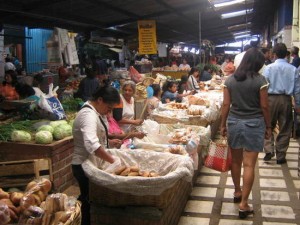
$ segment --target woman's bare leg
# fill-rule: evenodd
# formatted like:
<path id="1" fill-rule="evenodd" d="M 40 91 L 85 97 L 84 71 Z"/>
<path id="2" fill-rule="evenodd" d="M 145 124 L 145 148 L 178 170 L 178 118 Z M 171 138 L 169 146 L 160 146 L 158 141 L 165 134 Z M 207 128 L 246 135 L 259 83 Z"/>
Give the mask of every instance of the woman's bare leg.
<path id="1" fill-rule="evenodd" d="M 243 150 L 241 149 L 231 149 L 232 157 L 232 161 L 231 172 L 232 178 L 235 188 L 234 196 L 236 197 L 240 197 L 242 193 L 240 184 L 241 172 L 241 167 L 243 159 Z"/>

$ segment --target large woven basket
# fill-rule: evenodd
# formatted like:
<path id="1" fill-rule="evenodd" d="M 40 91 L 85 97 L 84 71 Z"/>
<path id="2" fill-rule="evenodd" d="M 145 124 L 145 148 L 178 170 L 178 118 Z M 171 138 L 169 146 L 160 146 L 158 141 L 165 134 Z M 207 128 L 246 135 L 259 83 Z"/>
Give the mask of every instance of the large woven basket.
<path id="1" fill-rule="evenodd" d="M 126 206 L 151 206 L 156 207 L 162 209 L 167 207 L 173 199 L 177 197 L 177 195 L 182 191 L 181 189 L 185 186 L 187 182 L 181 179 L 180 179 L 170 188 L 165 191 L 159 195 L 150 195 L 138 196 L 126 193 L 118 192 L 102 186 L 99 186 L 91 182 L 90 183 L 90 202 L 101 205 L 113 207 Z"/>
<path id="2" fill-rule="evenodd" d="M 81 203 L 78 201 L 77 201 L 75 206 L 75 210 L 74 211 L 70 217 L 66 222 L 66 223 L 63 224 L 66 225 L 80 225 L 81 223 Z"/>

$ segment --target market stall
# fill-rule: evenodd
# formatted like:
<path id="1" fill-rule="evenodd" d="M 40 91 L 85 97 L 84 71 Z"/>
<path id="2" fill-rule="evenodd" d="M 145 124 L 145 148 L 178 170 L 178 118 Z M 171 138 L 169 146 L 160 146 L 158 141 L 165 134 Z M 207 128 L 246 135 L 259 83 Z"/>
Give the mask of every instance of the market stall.
<path id="1" fill-rule="evenodd" d="M 150 151 L 146 151 L 142 149 L 130 150 L 124 150 L 110 149 L 109 152 L 121 159 L 120 167 L 112 168 L 106 163 L 99 159 L 93 158 L 83 163 L 83 168 L 90 181 L 91 217 L 95 224 L 105 224 L 109 223 L 126 224 L 137 224 L 141 225 L 146 224 L 175 224 L 179 221 L 180 214 L 186 202 L 192 186 L 193 166 L 192 160 L 187 156 L 169 154 Z"/>

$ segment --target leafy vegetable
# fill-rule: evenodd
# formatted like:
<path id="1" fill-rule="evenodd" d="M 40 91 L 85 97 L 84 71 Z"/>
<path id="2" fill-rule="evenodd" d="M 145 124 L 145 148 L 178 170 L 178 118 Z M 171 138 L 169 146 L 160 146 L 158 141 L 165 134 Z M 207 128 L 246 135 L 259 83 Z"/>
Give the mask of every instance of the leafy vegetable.
<path id="1" fill-rule="evenodd" d="M 54 128 L 60 125 L 64 124 L 68 124 L 69 123 L 65 120 L 59 120 L 57 121 L 52 121 L 50 122 L 50 126 L 52 126 Z"/>
<path id="2" fill-rule="evenodd" d="M 72 127 L 68 124 L 63 124 L 56 126 L 54 129 L 53 135 L 56 140 L 60 140 L 64 138 L 72 135 Z"/>
<path id="3" fill-rule="evenodd" d="M 24 121 L 16 121 L 9 123 L 0 125 L 0 141 L 10 141 L 11 139 L 11 135 L 14 130 L 22 130 L 27 132 L 31 134 L 33 134 L 35 130 L 33 126 L 37 121 L 35 120 L 26 120 Z"/>
<path id="4" fill-rule="evenodd" d="M 51 132 L 44 130 L 40 130 L 42 131 L 38 131 L 35 136 L 35 139 L 36 143 L 41 144 L 49 144 L 53 141 L 53 137 Z"/>
<path id="5" fill-rule="evenodd" d="M 14 130 L 11 135 L 11 140 L 17 142 L 30 142 L 31 140 L 31 134 L 25 131 L 21 130 Z"/>
<path id="6" fill-rule="evenodd" d="M 37 130 L 38 131 L 48 131 L 52 134 L 54 130 L 54 128 L 52 126 L 48 125 L 44 125 L 40 126 Z"/>

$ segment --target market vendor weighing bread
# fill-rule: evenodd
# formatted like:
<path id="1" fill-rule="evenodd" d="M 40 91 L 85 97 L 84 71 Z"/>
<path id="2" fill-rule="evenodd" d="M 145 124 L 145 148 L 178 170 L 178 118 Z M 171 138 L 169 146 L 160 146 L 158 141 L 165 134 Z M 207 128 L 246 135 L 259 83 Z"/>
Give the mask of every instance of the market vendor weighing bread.
<path id="1" fill-rule="evenodd" d="M 93 95 L 91 100 L 85 103 L 81 110 L 78 113 L 75 119 L 73 127 L 74 151 L 72 161 L 72 166 L 73 174 L 79 184 L 80 192 L 79 200 L 82 202 L 81 210 L 82 214 L 82 225 L 89 225 L 90 223 L 89 187 L 89 180 L 85 175 L 81 165 L 91 154 L 95 154 L 98 157 L 110 163 L 114 163 L 114 158 L 104 150 L 108 147 L 108 132 L 106 116 L 108 112 L 110 112 L 114 106 L 120 102 L 120 97 L 118 91 L 112 87 L 105 86 L 98 89 Z"/>

